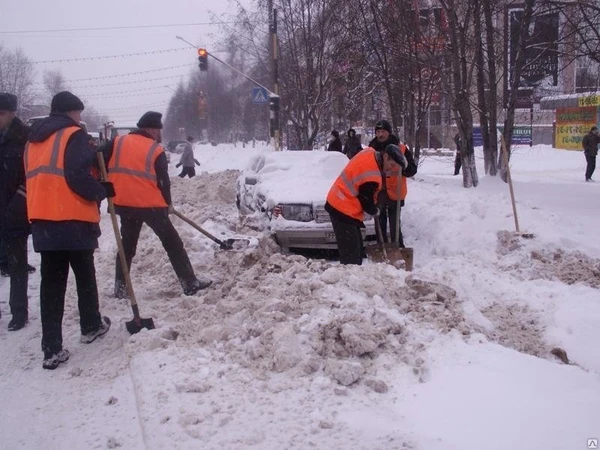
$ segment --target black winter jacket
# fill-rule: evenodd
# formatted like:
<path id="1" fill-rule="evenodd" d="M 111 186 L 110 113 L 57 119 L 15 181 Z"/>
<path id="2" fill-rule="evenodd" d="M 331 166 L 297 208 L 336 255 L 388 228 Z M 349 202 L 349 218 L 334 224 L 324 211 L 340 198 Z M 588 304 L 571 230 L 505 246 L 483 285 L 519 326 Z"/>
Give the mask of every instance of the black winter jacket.
<path id="1" fill-rule="evenodd" d="M 76 250 L 90 250 L 98 247 L 98 238 L 101 233 L 99 224 L 74 220 L 58 221 L 34 220 L 31 225 L 34 248 L 36 252 L 45 251 Z M 64 173 L 67 184 L 72 191 L 86 200 L 99 202 L 106 198 L 106 190 L 91 173 L 91 167 L 97 167 L 96 152 L 89 146 L 87 134 L 81 129 L 71 135 L 66 146 L 64 158 Z M 33 125 L 29 137 L 30 142 L 42 142 L 48 139 L 56 132 L 67 127 L 80 125 L 64 114 L 52 113 L 49 117 Z M 57 201 L 60 199 L 52 198 L 53 193 L 48 191 L 48 201 Z"/>
<path id="2" fill-rule="evenodd" d="M 19 118 L 15 118 L 5 132 L 0 132 L 0 233 L 3 238 L 7 238 L 27 236 L 30 231 L 26 208 L 25 185 L 25 177 L 23 156 L 29 130 Z"/>
<path id="3" fill-rule="evenodd" d="M 582 146 L 584 150 L 584 154 L 587 156 L 597 156 L 598 152 L 598 146 L 600 143 L 600 137 L 590 132 L 584 136 L 582 142 Z"/>

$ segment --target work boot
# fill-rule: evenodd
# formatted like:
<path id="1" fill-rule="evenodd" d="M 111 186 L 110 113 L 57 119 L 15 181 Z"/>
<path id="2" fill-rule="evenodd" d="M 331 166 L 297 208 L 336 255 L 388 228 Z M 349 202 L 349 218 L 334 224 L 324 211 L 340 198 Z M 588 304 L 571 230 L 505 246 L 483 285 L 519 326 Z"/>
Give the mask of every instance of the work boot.
<path id="1" fill-rule="evenodd" d="M 97 338 L 105 334 L 109 331 L 111 325 L 111 321 L 107 316 L 102 317 L 100 325 L 98 329 L 94 331 L 86 333 L 81 335 L 80 342 L 87 344 L 92 343 Z"/>
<path id="2" fill-rule="evenodd" d="M 195 294 L 200 290 L 202 290 L 208 287 L 212 284 L 211 280 L 206 281 L 202 281 L 198 279 L 195 280 L 195 281 L 186 285 L 184 285 L 184 293 L 186 296 L 190 296 Z"/>
<path id="3" fill-rule="evenodd" d="M 21 329 L 25 327 L 25 326 L 28 322 L 28 318 L 26 317 L 16 317 L 14 315 L 8 325 L 8 331 L 16 331 Z"/>
<path id="4" fill-rule="evenodd" d="M 65 362 L 69 360 L 70 355 L 69 351 L 65 349 L 62 349 L 57 352 L 52 354 L 45 354 L 43 364 L 43 369 L 53 370 L 57 368 L 60 364 Z"/>

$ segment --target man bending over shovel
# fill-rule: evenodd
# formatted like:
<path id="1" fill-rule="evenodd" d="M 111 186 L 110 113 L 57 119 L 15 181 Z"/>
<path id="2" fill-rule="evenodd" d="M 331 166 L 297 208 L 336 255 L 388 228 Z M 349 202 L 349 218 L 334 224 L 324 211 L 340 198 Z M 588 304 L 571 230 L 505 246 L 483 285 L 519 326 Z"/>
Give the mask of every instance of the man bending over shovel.
<path id="1" fill-rule="evenodd" d="M 399 167 L 406 168 L 408 162 L 396 145 L 388 145 L 382 153 L 370 147 L 364 149 L 351 159 L 333 184 L 328 194 L 325 208 L 330 215 L 342 264 L 362 265 L 363 243 L 361 229 L 365 227 L 363 222 L 365 212 L 378 220 L 379 210 L 376 204 L 378 195 L 383 186 L 382 173 L 398 171 Z"/>
<path id="2" fill-rule="evenodd" d="M 135 254 L 142 225 L 146 223 L 160 239 L 179 280 L 185 295 L 194 295 L 200 290 L 208 287 L 213 282 L 199 280 L 195 274 L 181 239 L 169 218 L 172 208 L 167 158 L 161 145 L 162 113 L 148 111 L 140 119 L 137 124 L 138 129 L 125 136 L 119 136 L 105 145 L 101 150 L 108 163 L 108 180 L 113 183 L 117 195 L 113 199 L 116 213 L 120 215 L 121 223 L 121 233 L 126 260 L 129 267 Z M 127 291 L 120 260 L 117 255 L 114 296 L 118 298 L 127 298 Z"/>

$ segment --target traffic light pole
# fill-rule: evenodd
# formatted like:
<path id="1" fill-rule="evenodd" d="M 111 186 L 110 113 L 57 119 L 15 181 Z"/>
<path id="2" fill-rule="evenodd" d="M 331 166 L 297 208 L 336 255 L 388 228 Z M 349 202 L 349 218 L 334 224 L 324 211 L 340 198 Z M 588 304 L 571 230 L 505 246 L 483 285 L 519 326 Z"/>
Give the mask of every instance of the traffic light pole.
<path id="1" fill-rule="evenodd" d="M 272 69 L 273 77 L 273 88 L 275 95 L 279 95 L 278 78 L 278 51 L 277 28 L 277 9 L 272 9 L 273 17 L 269 27 L 272 45 L 272 53 L 273 71 Z M 271 124 L 274 140 L 274 146 L 276 152 L 280 149 L 280 135 L 279 100 L 271 103 Z M 269 7 L 273 3 L 269 0 Z"/>
<path id="2" fill-rule="evenodd" d="M 269 94 L 269 96 L 278 96 L 277 94 L 250 77 L 245 74 L 234 67 L 215 56 L 211 53 L 207 51 L 207 55 L 219 62 L 238 74 L 260 87 L 266 90 Z M 192 44 L 180 36 L 176 36 L 176 38 L 185 42 L 194 48 L 200 48 Z"/>
<path id="3" fill-rule="evenodd" d="M 270 99 L 270 118 L 272 135 L 275 139 L 274 147 L 276 151 L 279 150 L 279 140 L 280 136 L 279 125 L 279 100 L 277 78 L 277 74 L 275 74 L 274 91 L 272 91 L 268 88 L 245 74 L 229 64 L 215 56 L 211 53 L 207 51 L 206 54 L 227 67 L 231 70 L 260 87 L 266 90 Z M 276 47 L 277 49 L 276 35 L 275 34 L 274 47 L 274 71 L 277 72 L 277 58 Z M 179 36 L 176 36 L 177 39 L 181 40 L 196 49 L 200 48 Z M 273 27 L 276 32 L 276 24 L 275 21 Z"/>

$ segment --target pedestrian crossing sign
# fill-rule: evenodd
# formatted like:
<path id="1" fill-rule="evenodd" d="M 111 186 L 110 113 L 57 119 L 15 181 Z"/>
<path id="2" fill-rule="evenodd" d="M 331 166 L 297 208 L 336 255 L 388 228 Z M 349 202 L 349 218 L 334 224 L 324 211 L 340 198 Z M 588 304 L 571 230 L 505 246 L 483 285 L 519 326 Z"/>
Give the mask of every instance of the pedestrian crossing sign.
<path id="1" fill-rule="evenodd" d="M 265 104 L 269 103 L 269 98 L 267 92 L 267 90 L 261 87 L 256 87 L 252 88 L 252 100 L 254 104 Z"/>

